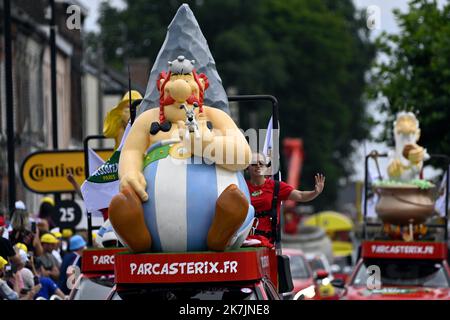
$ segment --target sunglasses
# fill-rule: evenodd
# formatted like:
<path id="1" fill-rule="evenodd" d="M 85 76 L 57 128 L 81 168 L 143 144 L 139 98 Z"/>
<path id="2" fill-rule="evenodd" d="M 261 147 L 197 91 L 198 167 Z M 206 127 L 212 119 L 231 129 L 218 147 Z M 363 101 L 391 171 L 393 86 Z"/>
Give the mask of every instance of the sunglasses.
<path id="1" fill-rule="evenodd" d="M 252 163 L 251 166 L 265 166 L 265 164 L 261 162 L 256 162 L 258 163 Z"/>

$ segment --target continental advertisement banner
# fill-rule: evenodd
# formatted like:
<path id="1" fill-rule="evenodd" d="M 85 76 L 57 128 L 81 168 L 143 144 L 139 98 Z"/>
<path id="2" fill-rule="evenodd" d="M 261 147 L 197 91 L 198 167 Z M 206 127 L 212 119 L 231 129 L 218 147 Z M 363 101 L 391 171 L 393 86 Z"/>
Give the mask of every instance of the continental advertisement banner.
<path id="1" fill-rule="evenodd" d="M 26 188 L 34 192 L 43 194 L 52 193 L 74 192 L 73 186 L 67 179 L 67 174 L 72 174 L 78 184 L 81 185 L 85 179 L 85 171 L 84 150 L 56 150 L 54 151 L 41 151 L 30 154 L 23 162 L 21 172 L 22 180 Z M 114 151 L 110 149 L 104 150 L 96 150 L 97 154 L 106 161 Z"/>

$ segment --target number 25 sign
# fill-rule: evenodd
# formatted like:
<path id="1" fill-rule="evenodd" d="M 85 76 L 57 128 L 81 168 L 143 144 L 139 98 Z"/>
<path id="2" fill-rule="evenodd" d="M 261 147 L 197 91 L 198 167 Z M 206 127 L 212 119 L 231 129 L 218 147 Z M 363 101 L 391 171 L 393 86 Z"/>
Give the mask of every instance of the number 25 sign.
<path id="1" fill-rule="evenodd" d="M 54 213 L 54 217 L 52 217 L 57 226 L 63 229 L 66 228 L 75 228 L 80 222 L 82 218 L 82 211 L 79 205 L 75 201 L 69 200 L 63 200 L 56 204 L 56 209 Z"/>

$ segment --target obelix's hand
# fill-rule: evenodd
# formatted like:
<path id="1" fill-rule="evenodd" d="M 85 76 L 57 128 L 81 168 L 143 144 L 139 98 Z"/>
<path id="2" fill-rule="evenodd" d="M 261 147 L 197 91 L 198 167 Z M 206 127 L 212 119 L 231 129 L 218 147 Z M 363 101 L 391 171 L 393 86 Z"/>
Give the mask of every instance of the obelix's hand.
<path id="1" fill-rule="evenodd" d="M 213 141 L 215 135 L 214 134 L 212 130 L 211 130 L 207 127 L 207 123 L 208 119 L 204 113 L 200 113 L 198 116 L 197 120 L 200 134 L 202 141 L 208 143 Z"/>
<path id="2" fill-rule="evenodd" d="M 137 171 L 133 171 L 128 173 L 127 173 L 121 177 L 120 182 L 120 191 L 122 191 L 125 187 L 129 187 L 134 190 L 136 194 L 140 197 L 141 201 L 144 202 L 148 200 L 148 195 L 145 190 L 146 190 L 146 183 L 145 178 L 142 172 Z"/>

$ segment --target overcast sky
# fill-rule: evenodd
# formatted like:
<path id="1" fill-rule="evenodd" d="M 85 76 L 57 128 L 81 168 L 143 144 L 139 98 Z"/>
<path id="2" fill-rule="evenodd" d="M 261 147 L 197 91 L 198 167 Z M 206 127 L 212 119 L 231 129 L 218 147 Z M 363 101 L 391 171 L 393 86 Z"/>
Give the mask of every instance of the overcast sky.
<path id="1" fill-rule="evenodd" d="M 396 8 L 400 9 L 402 12 L 406 12 L 408 7 L 408 1 L 404 0 L 354 0 L 356 7 L 363 9 L 373 5 L 378 6 L 380 14 L 380 28 L 372 31 L 372 38 L 376 38 L 383 31 L 390 33 L 396 33 L 400 31 L 395 20 L 392 10 Z M 377 143 L 370 141 L 366 141 L 358 146 L 352 160 L 354 164 L 355 173 L 352 177 L 352 180 L 364 180 L 364 159 L 366 154 L 373 150 L 376 150 L 382 153 L 390 150 L 388 146 L 384 143 Z M 368 111 L 375 119 L 380 120 L 385 119 L 385 115 L 376 110 L 376 102 L 368 104 Z M 424 176 L 427 178 L 432 178 L 441 172 L 437 171 L 430 167 L 424 167 Z M 380 161 L 380 168 L 384 177 L 387 173 L 382 169 L 387 167 L 387 158 L 382 158 Z M 371 133 L 376 138 L 383 129 L 384 128 L 380 125 L 372 129 Z M 372 175 L 376 175 L 376 167 L 372 160 L 369 170 Z M 447 0 L 438 0 L 438 4 L 442 7 Z"/>
<path id="2" fill-rule="evenodd" d="M 366 8 L 371 5 L 375 5 L 379 7 L 381 15 L 381 30 L 385 30 L 391 32 L 395 32 L 397 29 L 392 13 L 392 8 L 399 8 L 404 11 L 407 7 L 407 0 L 354 0 L 356 7 L 361 8 Z M 98 16 L 98 8 L 100 3 L 106 0 L 79 0 L 85 7 L 89 9 L 89 14 L 86 20 L 85 24 L 85 28 L 90 31 L 94 30 L 97 31 L 99 30 L 96 24 Z M 122 8 L 126 5 L 122 0 L 108 0 L 112 4 L 117 7 Z M 380 32 L 378 30 L 373 33 L 376 35 Z"/>
<path id="3" fill-rule="evenodd" d="M 106 1 L 110 3 L 114 6 L 120 8 L 124 8 L 125 6 L 124 2 L 121 0 L 79 0 L 89 11 L 88 17 L 86 18 L 84 26 L 85 27 L 87 31 L 99 31 L 98 25 L 96 23 L 98 16 L 99 4 Z"/>

